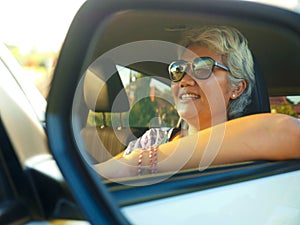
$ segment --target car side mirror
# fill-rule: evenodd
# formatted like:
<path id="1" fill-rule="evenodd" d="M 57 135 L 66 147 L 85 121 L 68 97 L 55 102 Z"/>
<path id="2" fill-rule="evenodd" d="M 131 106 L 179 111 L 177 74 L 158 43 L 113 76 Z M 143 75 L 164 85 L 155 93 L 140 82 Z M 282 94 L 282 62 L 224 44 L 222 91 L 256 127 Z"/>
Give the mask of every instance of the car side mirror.
<path id="1" fill-rule="evenodd" d="M 213 24 L 231 25 L 241 30 L 249 40 L 249 44 L 258 63 L 262 74 L 266 81 L 269 94 L 278 95 L 287 91 L 292 95 L 300 91 L 300 76 L 293 76 L 300 72 L 300 34 L 299 15 L 288 11 L 251 2 L 241 1 L 195 1 L 191 0 L 181 1 L 159 0 L 146 1 L 136 0 L 127 1 L 117 0 L 88 0 L 79 10 L 72 23 L 62 48 L 55 70 L 49 97 L 46 120 L 50 148 L 73 194 L 81 206 L 88 220 L 95 224 L 129 224 L 103 183 L 101 177 L 96 173 L 84 154 L 85 148 L 83 140 L 78 133 L 84 125 L 89 109 L 85 103 L 85 96 L 82 91 L 77 92 L 86 72 L 95 61 L 104 54 L 120 46 L 130 43 L 149 40 L 177 44 L 180 37 L 180 32 L 189 26 Z M 168 78 L 165 63 L 148 62 L 132 64 L 132 68 L 150 75 L 154 75 L 166 83 Z M 167 55 L 176 58 L 175 48 Z M 120 91 L 116 93 L 109 93 L 105 96 L 117 96 Z M 116 59 L 116 65 L 122 65 L 123 61 Z M 132 57 L 130 49 L 126 53 Z M 126 102 L 121 110 L 126 109 Z M 92 104 L 98 104 L 94 100 Z"/>

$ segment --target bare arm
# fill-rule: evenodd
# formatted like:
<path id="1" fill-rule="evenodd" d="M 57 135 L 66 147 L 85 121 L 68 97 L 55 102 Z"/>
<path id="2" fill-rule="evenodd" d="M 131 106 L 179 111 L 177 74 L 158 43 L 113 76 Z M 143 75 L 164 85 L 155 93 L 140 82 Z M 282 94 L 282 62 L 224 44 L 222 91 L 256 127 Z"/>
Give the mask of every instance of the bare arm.
<path id="1" fill-rule="evenodd" d="M 222 164 L 255 160 L 282 160 L 296 158 L 300 158 L 300 125 L 299 120 L 282 114 L 259 114 L 237 119 L 209 128 L 192 135 L 159 146 L 158 155 L 158 172 L 178 171 L 183 168 L 198 168 L 199 166 L 206 167 L 212 164 Z M 137 173 L 137 164 L 139 151 L 134 151 L 130 155 L 117 159 L 113 159 L 97 165 L 96 168 L 103 177 L 113 178 L 127 176 L 135 176 Z M 146 158 L 143 165 L 147 165 L 148 162 Z"/>

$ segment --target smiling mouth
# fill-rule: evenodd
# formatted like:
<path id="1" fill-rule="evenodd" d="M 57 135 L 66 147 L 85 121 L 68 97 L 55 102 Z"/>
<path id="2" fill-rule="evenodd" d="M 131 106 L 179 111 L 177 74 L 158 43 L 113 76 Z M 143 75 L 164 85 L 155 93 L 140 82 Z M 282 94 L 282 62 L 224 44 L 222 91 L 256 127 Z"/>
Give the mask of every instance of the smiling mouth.
<path id="1" fill-rule="evenodd" d="M 180 100 L 193 100 L 200 99 L 200 95 L 198 95 L 190 93 L 187 93 L 180 95 Z"/>

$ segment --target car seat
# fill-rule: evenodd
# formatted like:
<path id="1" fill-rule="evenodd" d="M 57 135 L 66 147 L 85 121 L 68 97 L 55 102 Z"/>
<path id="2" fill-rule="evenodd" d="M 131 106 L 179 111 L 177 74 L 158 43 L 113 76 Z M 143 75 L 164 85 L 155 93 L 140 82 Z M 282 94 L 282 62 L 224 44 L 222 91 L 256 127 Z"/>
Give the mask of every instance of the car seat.
<path id="1" fill-rule="evenodd" d="M 86 104 L 90 111 L 100 113 L 117 113 L 128 112 L 130 108 L 128 98 L 115 64 L 111 59 L 102 59 L 94 62 L 88 69 L 85 74 L 83 89 L 84 87 L 84 99 Z M 143 128 L 135 128 L 123 127 L 119 122 L 118 126 L 107 126 L 104 124 L 101 126 L 92 127 L 87 126 L 82 129 L 81 134 L 85 142 L 86 148 L 90 157 L 94 163 L 105 161 L 121 152 L 131 140 L 135 139 L 144 133 L 147 129 Z"/>
<path id="2" fill-rule="evenodd" d="M 251 102 L 245 109 L 242 114 L 242 116 L 245 116 L 253 114 L 262 113 L 266 113 L 270 112 L 270 104 L 268 91 L 266 83 L 260 69 L 259 64 L 255 58 L 254 59 L 254 66 L 255 84 L 253 88 L 251 98 Z"/>

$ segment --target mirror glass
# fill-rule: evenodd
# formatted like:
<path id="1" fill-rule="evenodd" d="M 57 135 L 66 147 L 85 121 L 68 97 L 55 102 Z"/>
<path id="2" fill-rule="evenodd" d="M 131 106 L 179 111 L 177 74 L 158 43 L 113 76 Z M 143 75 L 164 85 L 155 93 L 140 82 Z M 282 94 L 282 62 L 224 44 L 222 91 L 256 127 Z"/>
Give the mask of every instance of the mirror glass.
<path id="1" fill-rule="evenodd" d="M 106 161 L 123 153 L 130 142 L 135 140 L 151 128 L 157 128 L 168 129 L 180 126 L 181 122 L 175 107 L 170 86 L 168 67 L 171 62 L 178 59 L 178 55 L 183 51 L 184 47 L 179 44 L 183 32 L 192 27 L 201 27 L 211 25 L 233 26 L 242 32 L 247 39 L 251 50 L 256 61 L 259 65 L 267 84 L 269 96 L 276 96 L 299 95 L 299 78 L 293 76 L 295 71 L 300 71 L 299 65 L 300 57 L 300 44 L 299 37 L 290 30 L 282 27 L 276 27 L 272 23 L 255 19 L 250 20 L 219 15 L 185 13 L 170 11 L 138 11 L 133 10 L 114 14 L 101 24 L 92 40 L 87 59 L 89 65 L 79 82 L 74 98 L 72 119 L 74 136 L 84 159 L 92 166 Z M 285 73 L 285 79 L 280 75 Z M 289 63 L 285 62 L 288 57 Z"/>

